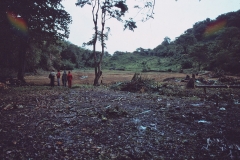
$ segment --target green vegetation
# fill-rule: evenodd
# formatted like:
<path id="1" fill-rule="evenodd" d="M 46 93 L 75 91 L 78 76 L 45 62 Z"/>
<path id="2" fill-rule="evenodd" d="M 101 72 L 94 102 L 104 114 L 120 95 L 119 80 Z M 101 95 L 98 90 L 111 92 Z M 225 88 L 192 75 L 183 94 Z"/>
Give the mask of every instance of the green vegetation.
<path id="1" fill-rule="evenodd" d="M 186 30 L 183 34 L 176 38 L 176 40 L 172 41 L 167 37 L 165 37 L 162 43 L 153 49 L 148 49 L 138 48 L 133 53 L 115 52 L 113 56 L 109 59 L 108 63 L 105 67 L 120 69 L 140 71 L 178 71 L 191 68 L 192 70 L 199 71 L 203 69 L 213 71 L 220 70 L 232 74 L 239 74 L 240 62 L 240 10 L 236 12 L 232 12 L 220 15 L 214 20 L 207 19 L 203 21 L 195 23 L 192 28 Z"/>
<path id="2" fill-rule="evenodd" d="M 60 40 L 68 37 L 69 31 L 68 24 L 71 23 L 71 18 L 69 14 L 64 10 L 61 4 L 61 0 L 43 0 L 27 1 L 10 0 L 6 1 L 0 1 L 0 20 L 1 18 L 0 29 L 1 27 L 0 36 L 3 37 L 0 41 L 0 68 L 9 68 L 14 69 L 18 71 L 18 79 L 23 81 L 24 77 L 25 69 L 31 69 L 37 67 L 36 63 L 40 63 L 46 66 L 43 67 L 52 65 L 52 61 L 47 60 L 52 57 L 52 55 L 58 59 L 58 55 L 60 47 L 57 46 Z"/>
<path id="3" fill-rule="evenodd" d="M 180 57 L 176 58 L 175 56 L 171 57 L 166 57 L 148 56 L 126 52 L 116 52 L 110 57 L 106 58 L 106 62 L 105 62 L 103 67 L 104 69 L 117 70 L 133 71 L 137 72 L 156 71 L 166 71 L 170 70 L 175 71 L 179 71 L 180 65 L 174 63 L 180 61 L 181 59 L 181 55 L 177 55 Z"/>
<path id="4" fill-rule="evenodd" d="M 21 80 L 24 76 L 24 72 L 35 72 L 39 69 L 48 70 L 69 69 L 69 70 L 81 68 L 96 68 L 96 63 L 102 58 L 100 67 L 105 70 L 116 70 L 142 72 L 155 71 L 171 71 L 178 72 L 184 69 L 189 69 L 197 71 L 202 70 L 220 71 L 226 73 L 239 74 L 240 62 L 240 11 L 223 14 L 219 16 L 214 20 L 208 19 L 195 23 L 192 28 L 188 29 L 181 35 L 172 41 L 169 37 L 165 37 L 162 43 L 152 49 L 137 48 L 134 52 L 125 52 L 117 51 L 112 55 L 103 50 L 100 52 L 88 50 L 73 44 L 64 40 L 69 35 L 68 24 L 71 23 L 71 16 L 63 10 L 59 0 L 51 1 L 51 5 L 49 1 L 30 1 L 26 5 L 15 0 L 7 1 L 1 2 L 1 12 L 0 16 L 3 23 L 0 23 L 1 28 L 0 35 L 6 39 L 0 39 L 0 67 L 1 69 L 0 78 L 9 76 L 16 77 Z M 8 17 L 12 17 L 17 21 L 16 13 L 24 21 L 28 24 L 28 29 L 25 33 L 21 33 L 21 30 L 12 25 Z M 5 12 L 13 9 L 17 5 L 31 6 L 31 8 L 27 13 L 21 8 L 15 8 L 15 13 Z M 34 13 L 38 13 L 34 22 L 30 22 L 30 18 L 28 13 Z M 49 12 L 43 11 L 41 6 L 47 6 L 53 11 Z M 57 27 L 64 32 L 53 31 L 52 28 Z M 42 20 L 44 21 L 39 21 L 38 17 L 50 17 Z M 52 16 L 55 16 L 54 26 L 50 26 L 53 22 Z M 43 23 L 50 27 L 44 27 Z M 98 32 L 98 36 L 102 35 Z"/>

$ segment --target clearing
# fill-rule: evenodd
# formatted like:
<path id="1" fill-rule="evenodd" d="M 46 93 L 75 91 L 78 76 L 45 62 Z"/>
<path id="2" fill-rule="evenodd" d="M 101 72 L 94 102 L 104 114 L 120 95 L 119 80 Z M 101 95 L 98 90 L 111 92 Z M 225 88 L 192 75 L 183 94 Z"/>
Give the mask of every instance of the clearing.
<path id="1" fill-rule="evenodd" d="M 106 86 L 94 87 L 90 85 L 76 85 L 79 84 L 92 84 L 93 78 L 92 72 L 74 72 L 74 81 L 75 87 L 71 89 L 64 87 L 57 87 L 41 86 L 49 83 L 48 72 L 35 76 L 27 76 L 27 82 L 36 85 L 32 86 L 10 87 L 6 90 L 0 91 L 0 159 L 98 159 L 134 160 L 139 159 L 236 159 L 240 159 L 240 93 L 238 89 L 207 89 L 207 95 L 204 94 L 202 89 L 184 89 L 184 83 L 177 80 L 171 81 L 173 77 L 184 78 L 186 74 L 172 73 L 147 73 L 143 75 L 161 82 L 161 85 L 158 92 L 152 93 L 133 93 L 110 89 Z M 118 72 L 114 71 L 104 76 L 103 83 L 111 85 L 113 82 L 131 80 L 133 72 Z M 167 77 L 170 81 L 162 82 Z M 81 76 L 89 76 L 84 78 Z"/>

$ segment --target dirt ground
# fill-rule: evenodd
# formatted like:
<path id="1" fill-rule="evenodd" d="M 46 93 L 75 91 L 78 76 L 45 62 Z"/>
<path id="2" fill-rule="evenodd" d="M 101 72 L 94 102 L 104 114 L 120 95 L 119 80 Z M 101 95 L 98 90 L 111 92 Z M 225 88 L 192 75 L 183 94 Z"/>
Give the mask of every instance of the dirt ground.
<path id="1" fill-rule="evenodd" d="M 126 71 L 119 71 L 105 70 L 107 71 L 103 71 L 103 74 L 99 81 L 100 83 L 102 79 L 103 84 L 111 84 L 116 82 L 125 81 L 130 81 L 132 78 L 134 74 L 134 72 Z M 93 84 L 94 76 L 94 71 L 92 70 L 93 71 L 87 70 L 89 71 L 74 71 L 72 72 L 73 76 L 73 85 L 80 84 Z M 141 73 L 142 77 L 154 79 L 155 81 L 159 81 L 160 82 L 167 78 L 173 77 L 178 78 L 185 78 L 186 76 L 186 74 L 181 73 L 161 72 L 148 72 L 146 73 Z M 32 83 L 36 85 L 44 85 L 49 84 L 49 79 L 48 77 L 49 73 L 47 72 L 41 72 L 36 75 L 29 75 L 25 77 L 25 78 L 28 83 Z"/>
<path id="2" fill-rule="evenodd" d="M 165 159 L 176 160 L 193 159 L 208 160 L 212 159 L 221 160 L 236 160 L 240 159 L 240 95 L 239 89 L 208 89 L 206 94 L 200 89 L 186 89 L 179 85 L 180 81 L 172 81 L 171 77 L 176 77 L 183 78 L 187 75 L 176 73 L 148 73 L 145 75 L 160 81 L 169 77 L 171 81 L 166 81 L 160 86 L 156 92 L 149 93 L 143 92 L 131 93 L 133 92 L 114 90 L 105 86 L 94 87 L 91 85 L 80 85 L 71 89 L 64 87 L 51 87 L 44 85 L 49 83 L 48 73 L 47 72 L 34 76 L 26 76 L 27 82 L 36 84 L 37 86 L 32 85 L 28 86 L 11 86 L 5 90 L 0 90 L 0 159 L 20 160 L 33 159 L 89 160 L 161 160 Z M 104 75 L 104 83 L 111 83 L 119 81 L 131 80 L 133 72 L 118 72 L 114 71 Z M 92 84 L 93 78 L 93 72 L 74 72 L 73 73 L 75 84 Z M 84 80 L 82 76 L 88 76 Z"/>

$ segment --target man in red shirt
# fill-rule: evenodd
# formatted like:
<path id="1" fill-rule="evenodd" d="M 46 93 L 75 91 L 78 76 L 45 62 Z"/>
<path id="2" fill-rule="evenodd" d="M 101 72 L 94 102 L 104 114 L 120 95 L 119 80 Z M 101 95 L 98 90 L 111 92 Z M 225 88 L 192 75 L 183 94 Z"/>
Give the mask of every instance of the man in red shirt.
<path id="1" fill-rule="evenodd" d="M 59 87 L 60 85 L 60 78 L 61 74 L 59 69 L 57 75 L 57 81 Z"/>
<path id="2" fill-rule="evenodd" d="M 72 84 L 72 80 L 73 78 L 71 72 L 69 70 L 67 77 L 68 83 L 68 87 L 71 88 Z"/>

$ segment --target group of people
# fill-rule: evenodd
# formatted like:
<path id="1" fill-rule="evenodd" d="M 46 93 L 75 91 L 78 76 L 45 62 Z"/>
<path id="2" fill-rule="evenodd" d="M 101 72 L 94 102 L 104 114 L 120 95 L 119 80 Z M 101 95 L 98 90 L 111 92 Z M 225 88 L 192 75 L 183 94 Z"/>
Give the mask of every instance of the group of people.
<path id="1" fill-rule="evenodd" d="M 69 70 L 68 75 L 64 69 L 64 71 L 62 75 L 62 85 L 66 87 L 68 82 L 68 87 L 71 88 L 72 86 L 72 81 L 73 77 L 70 71 Z M 55 74 L 54 69 L 49 75 L 50 82 L 50 86 L 54 87 L 55 75 L 56 75 L 57 79 L 58 86 L 60 86 L 60 82 L 61 74 L 59 69 L 57 73 L 58 74 Z"/>

